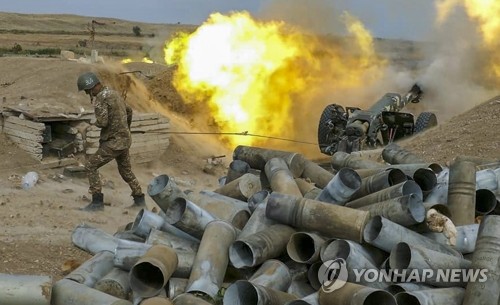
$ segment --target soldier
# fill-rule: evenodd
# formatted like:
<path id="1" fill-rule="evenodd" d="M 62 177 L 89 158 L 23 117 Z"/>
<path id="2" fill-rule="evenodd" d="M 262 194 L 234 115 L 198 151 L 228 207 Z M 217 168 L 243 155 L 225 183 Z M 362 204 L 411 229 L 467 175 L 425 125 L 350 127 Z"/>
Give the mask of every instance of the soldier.
<path id="1" fill-rule="evenodd" d="M 105 86 L 103 86 L 95 74 L 90 71 L 79 76 L 77 81 L 78 91 L 84 90 L 86 94 L 88 94 L 95 109 L 95 126 L 101 128 L 99 148 L 95 154 L 88 157 L 85 166 L 88 176 L 90 186 L 89 191 L 92 195 L 92 202 L 81 210 L 90 211 L 104 210 L 102 187 L 98 169 L 114 159 L 116 160 L 119 172 L 124 181 L 128 183 L 132 191 L 134 203 L 131 207 L 136 207 L 140 208 L 145 206 L 145 198 L 139 183 L 131 168 L 129 153 L 129 149 L 131 145 L 131 136 L 130 129 L 132 118 L 132 110 L 119 95 L 117 92 Z"/>

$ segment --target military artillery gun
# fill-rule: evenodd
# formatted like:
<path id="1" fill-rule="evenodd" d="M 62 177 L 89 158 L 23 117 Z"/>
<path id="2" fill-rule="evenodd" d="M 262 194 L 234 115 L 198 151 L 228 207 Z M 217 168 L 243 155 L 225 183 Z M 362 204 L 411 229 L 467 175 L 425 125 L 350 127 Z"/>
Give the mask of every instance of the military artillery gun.
<path id="1" fill-rule="evenodd" d="M 429 128 L 437 125 L 437 119 L 435 114 L 431 112 L 421 112 L 415 122 L 413 114 L 401 111 L 408 103 L 419 103 L 423 93 L 419 85 L 415 84 L 408 93 L 403 96 L 396 93 L 386 93 L 383 97 L 367 110 L 362 110 L 356 107 L 343 107 L 337 104 L 331 104 L 326 107 L 321 116 L 318 128 L 318 141 L 321 152 L 328 155 L 333 155 L 336 151 L 350 152 L 381 147 L 400 139 L 405 138 Z"/>

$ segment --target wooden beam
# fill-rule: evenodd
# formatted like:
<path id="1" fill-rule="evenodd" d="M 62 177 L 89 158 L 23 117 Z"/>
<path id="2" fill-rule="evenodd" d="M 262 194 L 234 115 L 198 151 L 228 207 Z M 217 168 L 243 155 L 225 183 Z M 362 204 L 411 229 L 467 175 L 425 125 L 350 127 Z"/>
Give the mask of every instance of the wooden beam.
<path id="1" fill-rule="evenodd" d="M 41 149 L 43 147 L 41 143 L 28 140 L 14 136 L 7 134 L 6 134 L 9 139 L 13 142 L 17 144 L 22 144 L 22 145 L 31 147 L 35 148 L 39 148 Z"/>
<path id="2" fill-rule="evenodd" d="M 15 116 L 9 116 L 8 118 L 7 116 L 6 122 L 10 122 L 14 124 L 16 124 L 27 127 L 33 129 L 44 131 L 46 127 L 44 123 L 39 123 L 28 120 L 24 120 L 19 118 Z"/>
<path id="3" fill-rule="evenodd" d="M 34 135 L 43 135 L 44 131 L 43 130 L 39 130 L 27 127 L 26 126 L 13 123 L 10 121 L 5 121 L 4 126 L 5 128 L 9 128 L 15 130 L 21 131 L 26 133 L 30 133 Z"/>
<path id="4" fill-rule="evenodd" d="M 39 142 L 43 142 L 43 136 L 39 135 L 35 135 L 30 133 L 25 132 L 9 128 L 5 127 L 7 128 L 4 128 L 4 133 L 10 136 L 12 136 L 16 137 L 30 141 Z"/>

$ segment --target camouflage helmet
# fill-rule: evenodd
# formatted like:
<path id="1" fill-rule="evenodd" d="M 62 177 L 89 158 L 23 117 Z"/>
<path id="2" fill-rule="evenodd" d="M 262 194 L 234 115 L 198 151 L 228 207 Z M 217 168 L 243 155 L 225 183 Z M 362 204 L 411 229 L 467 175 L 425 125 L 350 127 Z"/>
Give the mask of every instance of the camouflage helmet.
<path id="1" fill-rule="evenodd" d="M 86 73 L 80 75 L 77 81 L 78 91 L 87 90 L 91 89 L 100 82 L 96 75 L 94 73 L 90 72 L 86 72 Z"/>

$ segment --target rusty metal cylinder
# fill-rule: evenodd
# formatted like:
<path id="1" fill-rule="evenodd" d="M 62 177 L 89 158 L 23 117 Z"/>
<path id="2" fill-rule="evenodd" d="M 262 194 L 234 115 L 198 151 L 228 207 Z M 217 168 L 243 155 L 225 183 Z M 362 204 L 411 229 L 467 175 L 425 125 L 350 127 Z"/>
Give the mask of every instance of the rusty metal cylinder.
<path id="1" fill-rule="evenodd" d="M 188 283 L 189 280 L 187 278 L 183 278 L 171 277 L 168 282 L 166 288 L 166 296 L 171 299 L 173 299 L 178 296 L 184 293 L 187 287 Z M 222 287 L 225 288 L 229 287 L 232 283 L 226 282 L 222 284 Z"/>
<path id="2" fill-rule="evenodd" d="M 320 282 L 319 276 L 320 268 L 324 265 L 322 261 L 318 261 L 310 265 L 307 271 L 307 277 L 308 281 L 312 287 L 316 290 L 319 290 L 322 286 L 322 282 Z"/>
<path id="3" fill-rule="evenodd" d="M 223 304 L 246 305 L 281 305 L 289 301 L 298 299 L 293 295 L 252 283 L 248 281 L 240 280 L 229 286 L 224 295 Z"/>
<path id="4" fill-rule="evenodd" d="M 133 305 L 129 301 L 120 299 L 97 290 L 67 279 L 62 279 L 55 283 L 53 287 L 51 305 Z"/>
<path id="5" fill-rule="evenodd" d="M 318 232 L 328 238 L 340 238 L 353 240 L 361 243 L 364 228 L 369 216 L 369 212 L 349 208 L 342 206 L 334 205 L 314 200 L 301 198 L 277 193 L 272 193 L 269 197 L 266 212 L 266 216 L 277 221 L 297 228 L 301 230 L 309 230 Z"/>
<path id="6" fill-rule="evenodd" d="M 33 305 L 51 305 L 52 289 L 52 278 L 49 276 L 19 275 L 0 274 L 0 300 L 1 304 L 12 305 L 24 305 L 28 304 Z"/>
<path id="7" fill-rule="evenodd" d="M 290 285 L 292 280 L 290 270 L 287 265 L 279 260 L 271 259 L 264 262 L 255 272 L 248 280 L 249 282 L 266 287 L 280 291 L 286 291 Z"/>
<path id="8" fill-rule="evenodd" d="M 270 184 L 273 191 L 300 197 L 302 196 L 302 194 L 294 179 L 293 175 L 289 169 L 288 166 L 284 160 L 280 158 L 272 158 L 266 163 L 265 168 L 265 172 Z"/>
<path id="9" fill-rule="evenodd" d="M 166 232 L 156 229 L 152 229 L 149 234 L 145 242 L 146 244 L 153 245 L 159 244 L 167 246 L 176 250 L 191 252 L 195 253 L 198 249 L 200 243 L 190 240 L 184 239 L 170 233 Z"/>
<path id="10" fill-rule="evenodd" d="M 179 197 L 170 202 L 167 210 L 164 210 L 166 219 L 168 223 L 178 228 L 196 238 L 201 239 L 206 226 L 212 221 L 217 218 L 192 202 L 183 197 Z"/>
<path id="11" fill-rule="evenodd" d="M 237 232 L 233 226 L 227 222 L 220 220 L 215 220 L 208 224 L 202 238 L 199 249 L 196 255 L 195 259 L 189 279 L 188 286 L 185 292 L 199 292 L 207 295 L 212 298 L 216 296 L 223 283 L 224 276 L 225 276 L 229 261 L 229 246 L 233 243 L 237 236 Z"/>
<path id="12" fill-rule="evenodd" d="M 407 181 L 408 177 L 401 170 L 397 169 L 388 169 L 362 179 L 360 189 L 353 194 L 350 199 L 351 200 L 357 199 L 368 195 L 382 190 L 400 183 Z"/>
<path id="13" fill-rule="evenodd" d="M 431 169 L 427 168 L 420 168 L 413 172 L 412 179 L 419 185 L 422 191 L 424 200 L 431 192 L 432 192 L 437 185 L 437 179 L 436 175 Z"/>
<path id="14" fill-rule="evenodd" d="M 315 233 L 309 232 L 295 232 L 290 238 L 287 245 L 287 253 L 290 258 L 298 263 L 311 264 L 315 262 L 319 259 L 321 247 L 326 243 L 326 239 L 319 235 Z"/>
<path id="15" fill-rule="evenodd" d="M 450 167 L 449 177 L 448 196 L 447 204 L 451 213 L 451 219 L 456 226 L 472 224 L 475 222 L 475 213 L 476 197 L 475 193 L 476 189 L 476 168 L 475 163 L 468 161 L 455 161 Z"/>
<path id="16" fill-rule="evenodd" d="M 97 282 L 93 288 L 103 292 L 121 299 L 128 299 L 128 296 L 131 291 L 129 280 L 129 276 L 128 272 L 118 268 L 113 268 L 112 270 Z"/>
<path id="17" fill-rule="evenodd" d="M 211 305 L 213 304 L 209 302 L 190 293 L 183 293 L 174 298 L 173 301 L 174 305 Z"/>
<path id="18" fill-rule="evenodd" d="M 319 294 L 318 292 L 314 292 L 314 293 L 308 295 L 299 300 L 294 300 L 286 303 L 285 305 L 319 305 Z"/>
<path id="19" fill-rule="evenodd" d="M 81 284 L 85 285 L 89 287 L 94 287 L 94 285 L 114 268 L 114 260 L 113 262 L 114 254 L 109 251 L 103 251 L 98 253 L 67 275 L 64 277 L 67 279 L 72 280 Z"/>
<path id="20" fill-rule="evenodd" d="M 475 191 L 475 216 L 483 216 L 492 213 L 495 209 L 497 205 L 497 199 L 495 193 L 494 194 L 491 190 L 485 189 L 479 189 Z"/>
<path id="21" fill-rule="evenodd" d="M 173 305 L 172 301 L 170 299 L 163 297 L 151 297 L 153 298 L 148 298 L 143 300 L 139 305 Z"/>
<path id="22" fill-rule="evenodd" d="M 130 231 L 134 234 L 142 238 L 146 238 L 150 235 L 151 230 L 156 229 L 166 232 L 179 238 L 185 239 L 194 242 L 198 241 L 198 240 L 181 230 L 170 224 L 166 222 L 165 214 L 159 215 L 145 209 L 141 209 L 136 216 L 134 221 L 131 226 Z"/>
<path id="23" fill-rule="evenodd" d="M 304 169 L 301 177 L 309 180 L 313 183 L 320 188 L 324 188 L 331 180 L 334 176 L 333 173 L 325 169 L 319 165 L 311 161 L 306 159 L 304 162 Z"/>
<path id="24" fill-rule="evenodd" d="M 286 250 L 286 246 L 290 238 L 295 231 L 294 229 L 286 225 L 280 224 L 275 224 L 263 230 L 247 236 L 243 238 L 239 238 L 230 246 L 229 253 L 230 260 L 233 266 L 237 268 L 250 267 L 254 267 L 269 259 L 275 258 L 282 254 Z"/>
<path id="25" fill-rule="evenodd" d="M 274 220 L 270 219 L 266 217 L 266 213 L 267 203 L 264 204 L 259 204 L 253 213 L 243 229 L 238 236 L 238 240 L 243 239 L 250 235 L 254 234 L 267 228 L 278 223 Z"/>
<path id="26" fill-rule="evenodd" d="M 310 199 L 314 199 L 321 193 L 322 189 L 318 188 L 313 184 L 308 182 L 304 179 L 300 178 L 295 178 L 295 181 L 301 192 L 303 197 L 306 198 Z"/>
<path id="27" fill-rule="evenodd" d="M 305 275 L 301 277 L 295 277 L 292 281 L 286 292 L 290 294 L 294 295 L 299 298 L 302 298 L 311 294 L 315 292 L 316 291 L 308 281 L 307 277 Z"/>
<path id="28" fill-rule="evenodd" d="M 333 169 L 339 170 L 342 168 L 347 167 L 353 169 L 367 169 L 383 168 L 387 167 L 383 164 L 378 162 L 363 158 L 351 155 L 347 153 L 339 151 L 332 155 L 331 161 Z"/>
<path id="29" fill-rule="evenodd" d="M 228 171 L 226 176 L 225 183 L 226 184 L 238 178 L 247 173 L 249 173 L 250 169 L 250 165 L 246 162 L 241 160 L 233 160 L 229 165 Z"/>
<path id="30" fill-rule="evenodd" d="M 474 252 L 478 234 L 479 224 L 470 224 L 472 225 L 460 226 L 455 227 L 457 231 L 456 238 L 456 244 L 453 246 L 455 249 L 463 254 L 473 253 Z M 431 233 L 424 233 L 423 235 L 436 241 L 443 244 L 448 245 L 449 241 L 447 237 L 441 232 L 433 232 Z"/>
<path id="31" fill-rule="evenodd" d="M 480 170 L 476 172 L 476 189 L 487 189 L 493 191 L 497 191 L 499 187 L 499 183 L 497 175 L 495 171 L 495 170 L 490 169 L 486 169 L 484 170 Z"/>
<path id="32" fill-rule="evenodd" d="M 267 203 L 267 199 L 269 195 L 270 192 L 266 190 L 262 190 L 252 195 L 248 200 L 248 207 L 252 214 L 260 204 L 265 204 Z"/>
<path id="33" fill-rule="evenodd" d="M 369 211 L 371 216 L 381 216 L 403 226 L 409 226 L 424 222 L 426 215 L 426 210 L 421 199 L 414 193 L 399 197 L 376 203 L 359 208 L 361 210 Z"/>
<path id="34" fill-rule="evenodd" d="M 323 289 L 319 289 L 319 305 L 366 305 L 370 304 L 385 305 L 395 305 L 397 304 L 395 299 L 389 292 L 352 283 L 347 282 L 340 288 L 333 291 L 326 291 Z"/>
<path id="35" fill-rule="evenodd" d="M 470 261 L 454 256 L 431 250 L 403 242 L 397 244 L 392 250 L 390 254 L 390 267 L 397 270 L 407 270 L 416 272 L 423 281 L 423 282 L 436 287 L 464 287 L 467 283 L 463 281 L 463 278 L 460 278 L 455 281 L 447 281 L 445 277 L 439 274 L 439 269 L 453 269 L 460 270 L 460 276 L 462 272 L 470 269 L 471 265 Z M 435 272 L 430 272 L 431 269 Z"/>
<path id="36" fill-rule="evenodd" d="M 444 304 L 455 305 L 461 305 L 464 298 L 464 289 L 459 287 L 452 287 L 450 288 L 443 288 L 423 290 L 402 292 L 396 295 L 395 297 L 398 304 L 413 305 L 440 305 Z M 479 302 L 474 304 L 480 304 Z"/>
<path id="37" fill-rule="evenodd" d="M 339 205 L 343 205 L 350 200 L 351 196 L 360 189 L 361 185 L 361 179 L 357 173 L 353 170 L 349 168 L 341 168 L 328 184 L 322 191 L 315 199 L 316 200 L 320 201 Z"/>
<path id="38" fill-rule="evenodd" d="M 167 175 L 163 174 L 156 177 L 149 183 L 147 193 L 163 211 L 167 210 L 172 201 L 179 197 L 185 197 L 185 194 L 181 191 L 173 180 Z"/>
<path id="39" fill-rule="evenodd" d="M 280 158 L 284 159 L 290 170 L 293 173 L 294 177 L 300 177 L 304 169 L 304 157 L 300 154 L 292 152 L 268 149 L 257 147 L 253 147 L 249 146 L 239 145 L 234 149 L 233 154 L 233 160 L 241 160 L 247 162 L 251 168 L 260 170 L 264 172 L 266 163 L 273 158 Z"/>
<path id="40" fill-rule="evenodd" d="M 376 192 L 360 198 L 347 202 L 345 206 L 353 208 L 359 208 L 363 207 L 379 202 L 385 201 L 391 199 L 408 195 L 415 194 L 419 199 L 423 200 L 423 195 L 422 191 L 420 187 L 414 180 L 409 180 L 395 185 Z"/>
<path id="41" fill-rule="evenodd" d="M 404 283 L 398 283 L 389 285 L 386 289 L 389 292 L 394 295 L 396 295 L 401 292 L 408 292 L 422 290 L 432 289 L 435 288 L 429 285 L 418 283 L 406 282 Z"/>
<path id="42" fill-rule="evenodd" d="M 406 242 L 412 245 L 420 246 L 443 253 L 459 257 L 462 257 L 461 253 L 449 246 L 441 244 L 424 236 L 402 226 L 380 216 L 375 216 L 368 222 L 364 230 L 364 240 L 368 243 L 384 251 L 389 252 L 400 242 Z"/>
<path id="43" fill-rule="evenodd" d="M 385 162 L 392 164 L 404 164 L 421 163 L 425 163 L 425 160 L 408 150 L 401 147 L 395 143 L 391 143 L 385 147 L 382 151 L 382 157 Z"/>
<path id="44" fill-rule="evenodd" d="M 100 229 L 92 227 L 86 224 L 80 224 L 73 230 L 71 238 L 74 245 L 83 250 L 95 255 L 96 254 L 103 251 L 114 251 L 118 243 L 119 239 L 111 235 Z"/>
<path id="45" fill-rule="evenodd" d="M 146 252 L 132 268 L 129 274 L 130 286 L 136 295 L 146 298 L 156 296 L 166 285 L 169 279 L 177 268 L 178 264 L 178 260 L 177 253 L 172 248 L 162 245 L 154 245 Z"/>
<path id="46" fill-rule="evenodd" d="M 214 192 L 223 195 L 236 199 L 241 200 L 246 202 L 253 194 L 261 190 L 262 190 L 261 185 L 260 178 L 254 174 L 248 173 L 214 190 Z"/>
<path id="47" fill-rule="evenodd" d="M 113 261 L 114 266 L 120 268 L 124 270 L 129 271 L 133 266 L 152 246 L 151 244 L 146 244 L 138 242 L 131 241 L 125 240 L 120 240 L 114 252 Z"/>
<path id="48" fill-rule="evenodd" d="M 474 305 L 478 304 L 487 305 L 496 305 L 500 297 L 500 287 L 499 283 L 500 273 L 500 238 L 498 232 L 500 232 L 500 216 L 492 215 L 486 215 L 483 219 L 480 225 L 476 244 L 476 248 L 472 258 L 472 270 L 487 270 L 485 279 L 467 283 L 463 305 Z"/>
<path id="49" fill-rule="evenodd" d="M 250 217 L 250 213 L 247 202 L 236 199 L 213 192 L 211 191 L 203 190 L 198 193 L 192 193 L 188 195 L 189 200 L 219 219 L 227 221 L 237 228 L 242 229 Z"/>

